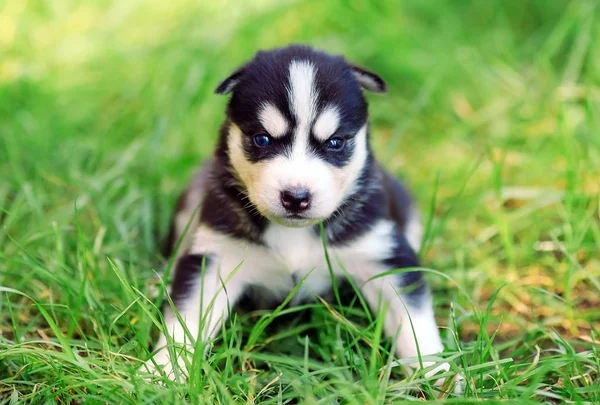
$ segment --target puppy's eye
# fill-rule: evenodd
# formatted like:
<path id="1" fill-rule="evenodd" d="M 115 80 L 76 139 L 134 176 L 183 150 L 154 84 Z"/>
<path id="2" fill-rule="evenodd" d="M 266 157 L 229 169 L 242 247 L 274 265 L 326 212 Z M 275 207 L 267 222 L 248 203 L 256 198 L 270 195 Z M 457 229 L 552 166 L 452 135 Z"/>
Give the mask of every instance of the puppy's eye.
<path id="1" fill-rule="evenodd" d="M 339 151 L 344 147 L 345 143 L 346 142 L 342 139 L 337 137 L 333 137 L 328 140 L 326 146 L 329 151 Z"/>
<path id="2" fill-rule="evenodd" d="M 256 146 L 260 147 L 264 147 L 269 146 L 271 142 L 271 138 L 268 135 L 264 134 L 258 134 L 260 135 L 255 135 L 253 139 Z"/>

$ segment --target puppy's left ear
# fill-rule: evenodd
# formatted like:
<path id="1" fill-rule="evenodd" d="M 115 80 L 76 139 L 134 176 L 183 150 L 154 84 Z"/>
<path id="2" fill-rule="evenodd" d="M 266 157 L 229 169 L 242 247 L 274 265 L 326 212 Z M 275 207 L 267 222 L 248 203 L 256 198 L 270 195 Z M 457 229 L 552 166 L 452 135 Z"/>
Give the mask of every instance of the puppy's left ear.
<path id="1" fill-rule="evenodd" d="M 377 93 L 385 93 L 387 90 L 387 85 L 385 81 L 378 75 L 374 73 L 363 68 L 359 67 L 355 65 L 350 65 L 353 74 L 359 83 L 362 88 L 369 91 Z"/>
<path id="2" fill-rule="evenodd" d="M 241 75 L 244 73 L 245 65 L 237 70 L 219 84 L 219 85 L 215 90 L 216 94 L 224 95 L 232 92 L 235 88 L 239 82 Z"/>

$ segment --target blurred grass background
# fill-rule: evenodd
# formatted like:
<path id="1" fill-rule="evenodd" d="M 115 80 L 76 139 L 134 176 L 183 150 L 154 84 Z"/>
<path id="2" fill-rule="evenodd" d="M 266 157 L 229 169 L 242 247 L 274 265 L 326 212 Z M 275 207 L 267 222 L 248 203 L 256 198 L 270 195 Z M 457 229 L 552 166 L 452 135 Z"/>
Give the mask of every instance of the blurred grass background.
<path id="1" fill-rule="evenodd" d="M 389 94 L 369 97 L 373 144 L 380 161 L 410 184 L 431 226 L 423 254 L 424 265 L 445 272 L 454 282 L 431 274 L 441 325 L 449 327 L 446 343 L 457 350 L 456 331 L 472 366 L 491 359 L 512 358 L 510 365 L 496 368 L 495 385 L 481 375 L 470 393 L 475 397 L 512 397 L 556 400 L 598 399 L 598 380 L 597 331 L 600 326 L 600 218 L 600 31 L 597 1 L 436 1 L 432 0 L 256 1 L 49 1 L 4 0 L 0 5 L 0 283 L 30 297 L 4 292 L 0 299 L 0 397 L 39 403 L 43 400 L 78 401 L 96 391 L 73 381 L 105 378 L 116 384 L 109 397 L 118 402 L 132 399 L 124 376 L 133 374 L 137 358 L 143 358 L 152 325 L 131 291 L 145 292 L 161 261 L 156 247 L 167 226 L 177 194 L 186 184 L 198 163 L 211 154 L 227 99 L 212 94 L 217 83 L 258 50 L 294 43 L 307 43 L 345 57 L 382 75 L 389 83 Z M 68 361 L 52 348 L 59 334 L 83 357 Z M 475 355 L 484 328 L 495 344 Z M 272 392 L 257 385 L 252 400 L 266 402 Z M 592 350 L 591 369 L 576 353 Z M 540 363 L 539 348 L 548 348 L 548 363 Z M 558 363 L 553 353 L 568 353 L 568 362 Z M 268 376 L 281 370 L 271 364 L 262 370 Z M 484 323 L 477 314 L 491 306 Z M 393 389 L 384 395 L 385 400 L 396 399 Z"/>

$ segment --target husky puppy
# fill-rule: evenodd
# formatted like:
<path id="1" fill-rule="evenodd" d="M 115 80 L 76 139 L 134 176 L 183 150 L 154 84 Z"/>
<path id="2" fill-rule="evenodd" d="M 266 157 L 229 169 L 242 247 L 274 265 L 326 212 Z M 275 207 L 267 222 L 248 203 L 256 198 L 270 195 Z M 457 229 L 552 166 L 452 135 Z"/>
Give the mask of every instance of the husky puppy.
<path id="1" fill-rule="evenodd" d="M 386 82 L 376 74 L 349 63 L 341 56 L 333 56 L 305 46 L 291 46 L 258 53 L 253 59 L 226 78 L 216 89 L 217 94 L 231 94 L 214 157 L 201 168 L 193 182 L 180 198 L 172 226 L 168 253 L 172 255 L 179 240 L 171 297 L 186 328 L 180 322 L 168 304 L 164 310 L 165 325 L 174 342 L 188 350 L 167 350 L 167 337 L 160 336 L 153 358 L 146 364 L 153 373 L 161 369 L 172 378 L 177 378 L 173 364 L 184 370 L 196 340 L 207 342 L 217 334 L 223 321 L 241 298 L 250 295 L 258 305 L 270 302 L 280 303 L 301 283 L 290 304 L 325 295 L 332 290 L 332 282 L 342 283 L 350 277 L 374 312 L 384 311 L 384 330 L 395 342 L 397 357 L 411 359 L 410 368 L 419 368 L 418 351 L 423 356 L 441 352 L 443 348 L 434 317 L 431 298 L 421 272 L 413 269 L 420 266 L 415 252 L 419 249 L 422 233 L 416 211 L 405 188 L 376 162 L 370 147 L 367 108 L 363 90 L 379 93 L 386 92 Z M 328 267 L 321 231 L 322 224 L 333 272 Z M 382 273 L 404 268 L 409 270 L 377 277 Z M 442 363 L 435 371 L 448 369 L 448 363 Z"/>

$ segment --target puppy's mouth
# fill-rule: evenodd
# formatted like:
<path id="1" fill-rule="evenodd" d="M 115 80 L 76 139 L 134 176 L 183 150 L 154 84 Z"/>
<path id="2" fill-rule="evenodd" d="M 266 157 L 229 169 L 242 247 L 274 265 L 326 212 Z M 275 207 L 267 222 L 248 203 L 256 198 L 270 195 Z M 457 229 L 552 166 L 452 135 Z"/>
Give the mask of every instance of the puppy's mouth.
<path id="1" fill-rule="evenodd" d="M 272 216 L 269 218 L 271 221 L 284 226 L 297 228 L 311 226 L 318 223 L 321 219 L 308 216 L 296 213 L 290 213 L 282 216 Z"/>

